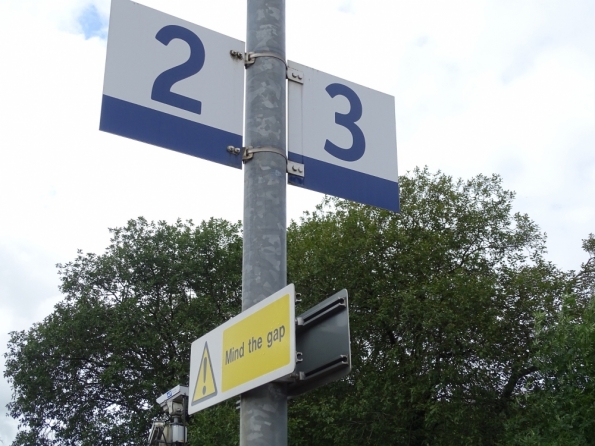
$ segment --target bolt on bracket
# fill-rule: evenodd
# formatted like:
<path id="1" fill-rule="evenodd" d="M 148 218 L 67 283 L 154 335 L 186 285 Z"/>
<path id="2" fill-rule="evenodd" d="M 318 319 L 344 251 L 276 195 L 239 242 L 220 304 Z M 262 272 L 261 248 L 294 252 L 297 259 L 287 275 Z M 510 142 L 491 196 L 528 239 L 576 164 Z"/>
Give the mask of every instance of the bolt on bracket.
<path id="1" fill-rule="evenodd" d="M 287 173 L 293 175 L 301 177 L 305 177 L 305 171 L 304 164 L 302 164 L 288 160 L 287 163 Z"/>
<path id="2" fill-rule="evenodd" d="M 241 52 L 233 50 L 230 50 L 230 56 L 235 59 L 242 60 L 244 59 L 244 54 Z"/>
<path id="3" fill-rule="evenodd" d="M 241 148 L 237 148 L 233 146 L 228 146 L 226 150 L 230 153 L 236 155 L 240 154 Z"/>
<path id="4" fill-rule="evenodd" d="M 303 72 L 300 71 L 290 67 L 288 67 L 286 73 L 288 81 L 289 80 L 298 83 L 303 84 L 304 82 L 304 76 Z"/>

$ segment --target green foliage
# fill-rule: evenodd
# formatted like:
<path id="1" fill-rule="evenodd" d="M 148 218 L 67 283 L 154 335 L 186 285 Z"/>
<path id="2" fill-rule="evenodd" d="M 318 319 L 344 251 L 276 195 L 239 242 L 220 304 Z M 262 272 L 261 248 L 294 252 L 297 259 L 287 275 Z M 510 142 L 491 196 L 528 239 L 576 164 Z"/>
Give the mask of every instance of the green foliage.
<path id="1" fill-rule="evenodd" d="M 528 216 L 512 212 L 513 193 L 503 189 L 499 176 L 480 176 L 464 181 L 420 168 L 401 178 L 402 214 L 329 198 L 316 210 L 288 228 L 288 276 L 302 296 L 298 314 L 344 287 L 349 291 L 353 370 L 349 377 L 290 401 L 290 445 L 397 445 L 594 444 L 595 309 L 595 239 L 592 234 L 582 245 L 591 256 L 578 273 L 564 273 L 543 259 L 545 239 Z M 64 299 L 44 321 L 25 331 L 10 333 L 5 373 L 14 391 L 9 414 L 20 421 L 21 429 L 13 445 L 144 445 L 151 421 L 160 414 L 154 398 L 176 385 L 188 383 L 190 343 L 240 312 L 242 251 L 239 225 L 213 219 L 200 225 L 152 223 L 140 218 L 112 231 L 112 242 L 103 255 L 81 254 L 71 263 L 59 265 Z M 237 445 L 239 420 L 233 399 L 192 416 L 188 436 L 191 445 Z"/>
<path id="2" fill-rule="evenodd" d="M 573 292 L 566 297 L 554 321 L 549 323 L 540 315 L 535 345 L 537 351 L 534 358 L 534 362 L 537 372 L 531 381 L 526 384 L 526 391 L 516 398 L 516 415 L 507 422 L 507 444 L 516 445 L 595 445 L 595 350 L 595 238 L 591 235 L 583 244 L 583 248 L 590 254 L 590 258 L 570 280 Z"/>
<path id="3" fill-rule="evenodd" d="M 291 444 L 333 444 L 350 445 L 405 444 L 410 445 L 495 444 L 501 435 L 512 395 L 516 395 L 524 379 L 533 372 L 534 313 L 541 312 L 546 320 L 551 319 L 556 301 L 564 289 L 564 276 L 543 259 L 544 237 L 527 215 L 511 214 L 513 194 L 502 189 L 499 177 L 479 176 L 468 181 L 455 181 L 446 175 L 429 173 L 426 169 L 401 178 L 402 215 L 330 198 L 316 211 L 291 226 L 288 235 L 290 280 L 304 296 L 304 309 L 344 287 L 349 290 L 353 369 L 349 378 L 291 403 Z"/>
<path id="4" fill-rule="evenodd" d="M 235 404 L 238 399 L 232 399 L 195 414 L 191 418 L 192 424 L 188 431 L 188 436 L 189 446 L 237 446 L 239 442 L 239 412 L 236 408 Z"/>
<path id="5" fill-rule="evenodd" d="M 127 445 L 144 444 L 152 418 L 161 412 L 154 402 L 156 397 L 178 384 L 188 382 L 190 345 L 192 341 L 224 322 L 239 311 L 241 298 L 241 241 L 239 225 L 213 219 L 196 227 L 191 222 L 169 225 L 163 222 L 150 223 L 141 218 L 128 222 L 127 227 L 113 229 L 111 243 L 103 255 L 81 254 L 71 263 L 59 266 L 65 298 L 45 320 L 26 331 L 12 333 L 8 347 L 5 376 L 13 386 L 14 398 L 9 405 L 10 416 L 19 419 L 22 429 L 13 445 Z"/>
<path id="6" fill-rule="evenodd" d="M 591 302 L 578 321 L 575 313 L 576 303 L 569 299 L 560 313 L 556 325 L 541 331 L 538 337 L 539 352 L 536 359 L 539 373 L 532 383 L 533 389 L 518 398 L 517 416 L 511 419 L 507 426 L 509 433 L 508 444 L 521 445 L 595 445 L 595 387 L 593 380 L 595 373 L 595 302 Z"/>

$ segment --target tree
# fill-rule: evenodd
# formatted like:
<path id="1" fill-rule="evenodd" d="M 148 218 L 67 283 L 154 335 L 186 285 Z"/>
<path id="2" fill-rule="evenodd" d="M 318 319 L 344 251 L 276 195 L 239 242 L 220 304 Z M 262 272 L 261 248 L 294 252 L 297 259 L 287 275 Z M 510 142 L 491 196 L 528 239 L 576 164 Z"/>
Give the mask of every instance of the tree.
<path id="1" fill-rule="evenodd" d="M 111 230 L 111 243 L 103 255 L 80 254 L 73 262 L 58 266 L 61 274 L 61 290 L 65 298 L 44 321 L 25 331 L 11 333 L 6 360 L 5 375 L 13 387 L 13 400 L 9 405 L 10 416 L 19 419 L 21 429 L 13 445 L 144 445 L 152 418 L 161 412 L 154 399 L 177 384 L 188 384 L 190 343 L 239 312 L 241 300 L 241 246 L 240 225 L 212 219 L 195 227 L 191 222 L 169 225 L 164 222 L 151 223 L 141 218 L 128 222 L 127 226 Z"/>
<path id="2" fill-rule="evenodd" d="M 465 182 L 420 168 L 401 178 L 402 214 L 329 198 L 316 210 L 288 228 L 288 282 L 294 282 L 303 299 L 297 314 L 344 287 L 349 290 L 353 369 L 347 378 L 292 400 L 290 407 L 290 441 L 292 445 L 409 445 L 496 444 L 513 439 L 524 425 L 518 414 L 527 414 L 521 400 L 543 372 L 549 353 L 543 346 L 544 327 L 563 326 L 557 310 L 570 294 L 584 309 L 594 285 L 592 262 L 577 274 L 563 272 L 544 260 L 545 237 L 527 215 L 512 212 L 513 193 L 503 189 L 499 176 L 478 176 Z M 64 299 L 47 319 L 26 331 L 11 333 L 5 373 L 15 391 L 9 413 L 20 421 L 23 428 L 13 445 L 122 445 L 143 444 L 152 418 L 158 415 L 155 398 L 173 386 L 187 383 L 190 343 L 240 312 L 241 242 L 239 225 L 213 219 L 196 227 L 189 223 L 149 223 L 140 218 L 112 231 L 112 242 L 103 255 L 80 254 L 73 262 L 60 266 Z M 191 417 L 190 444 L 211 445 L 237 445 L 238 416 L 232 400 Z M 595 241 L 584 242 L 595 252 Z"/>
<path id="3" fill-rule="evenodd" d="M 595 445 L 595 384 L 593 380 L 595 376 L 595 238 L 592 233 L 589 238 L 583 242 L 583 247 L 590 255 L 589 260 L 583 264 L 578 274 L 572 274 L 569 283 L 572 289 L 565 297 L 553 323 L 548 323 L 539 315 L 535 342 L 536 354 L 534 358 L 534 365 L 537 371 L 530 381 L 526 383 L 525 391 L 516 397 L 516 415 L 507 422 L 507 443 L 513 445 Z"/>
<path id="4" fill-rule="evenodd" d="M 513 193 L 503 189 L 499 177 L 478 176 L 467 181 L 455 180 L 445 174 L 416 169 L 412 175 L 401 177 L 402 214 L 397 215 L 387 211 L 329 198 L 317 211 L 292 224 L 288 235 L 290 280 L 303 296 L 303 310 L 344 287 L 349 290 L 353 369 L 350 377 L 291 403 L 291 444 L 410 445 L 495 444 L 499 441 L 514 396 L 518 394 L 522 384 L 534 371 L 534 315 L 540 311 L 545 321 L 550 321 L 566 285 L 566 276 L 543 259 L 545 237 L 526 215 L 512 213 Z"/>

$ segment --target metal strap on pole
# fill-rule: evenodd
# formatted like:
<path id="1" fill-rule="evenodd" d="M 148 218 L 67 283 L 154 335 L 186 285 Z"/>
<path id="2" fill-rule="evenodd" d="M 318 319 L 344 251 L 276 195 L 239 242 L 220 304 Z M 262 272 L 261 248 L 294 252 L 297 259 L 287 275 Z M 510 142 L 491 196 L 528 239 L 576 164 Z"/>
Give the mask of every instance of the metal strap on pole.
<path id="1" fill-rule="evenodd" d="M 259 52 L 261 53 L 247 52 L 245 58 L 245 65 L 247 69 L 250 66 L 255 63 L 256 59 L 260 57 L 272 57 L 282 61 L 287 68 L 287 63 L 284 57 L 280 55 L 273 52 Z"/>
<path id="2" fill-rule="evenodd" d="M 252 159 L 255 153 L 263 153 L 261 152 L 275 153 L 280 155 L 287 159 L 286 151 L 273 147 L 249 147 L 244 148 L 242 159 L 244 163 Z"/>

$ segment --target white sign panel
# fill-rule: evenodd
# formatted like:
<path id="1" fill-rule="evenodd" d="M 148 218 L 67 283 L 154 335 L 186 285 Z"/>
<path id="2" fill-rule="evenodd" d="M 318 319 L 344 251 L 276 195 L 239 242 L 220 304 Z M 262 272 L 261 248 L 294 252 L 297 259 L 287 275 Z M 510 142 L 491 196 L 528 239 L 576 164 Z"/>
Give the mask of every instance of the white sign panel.
<path id="1" fill-rule="evenodd" d="M 304 165 L 304 177 L 289 175 L 289 183 L 295 185 L 347 199 L 399 212 L 399 194 L 397 158 L 395 110 L 394 97 L 305 66 L 289 61 L 288 132 L 289 160 Z"/>
<path id="2" fill-rule="evenodd" d="M 295 368 L 295 286 L 291 284 L 228 321 L 192 343 L 191 354 L 188 413 L 192 414 L 251 389 L 291 374 Z"/>
<path id="3" fill-rule="evenodd" d="M 242 147 L 244 67 L 243 61 L 232 57 L 230 50 L 244 54 L 245 44 L 240 41 L 133 2 L 128 0 L 112 0 L 108 40 L 100 129 L 109 132 L 213 161 L 241 168 L 241 157 L 226 152 L 227 146 Z"/>

